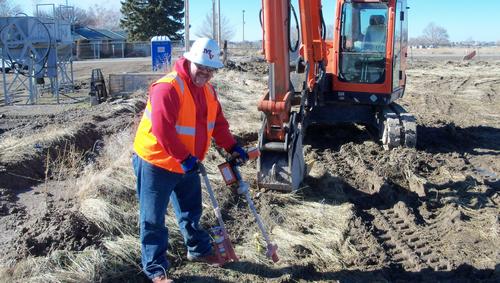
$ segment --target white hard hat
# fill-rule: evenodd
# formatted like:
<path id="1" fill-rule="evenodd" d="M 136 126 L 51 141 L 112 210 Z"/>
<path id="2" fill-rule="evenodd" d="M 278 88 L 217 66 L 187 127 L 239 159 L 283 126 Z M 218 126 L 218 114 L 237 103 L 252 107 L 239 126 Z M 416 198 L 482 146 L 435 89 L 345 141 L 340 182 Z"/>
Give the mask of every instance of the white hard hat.
<path id="1" fill-rule="evenodd" d="M 183 56 L 192 62 L 209 67 L 214 68 L 221 68 L 224 66 L 219 57 L 220 53 L 220 49 L 217 43 L 213 39 L 207 38 L 198 38 L 193 44 L 189 52 L 185 52 Z"/>

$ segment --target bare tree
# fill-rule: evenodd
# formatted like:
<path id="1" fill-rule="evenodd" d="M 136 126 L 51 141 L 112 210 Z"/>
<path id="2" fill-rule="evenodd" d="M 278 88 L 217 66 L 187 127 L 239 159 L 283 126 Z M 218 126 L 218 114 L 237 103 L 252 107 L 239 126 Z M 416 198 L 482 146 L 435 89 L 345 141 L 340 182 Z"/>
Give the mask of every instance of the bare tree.
<path id="1" fill-rule="evenodd" d="M 427 45 L 438 46 L 449 45 L 449 36 L 447 30 L 444 28 L 435 24 L 436 23 L 431 22 L 427 26 L 423 31 L 423 39 L 425 44 Z"/>
<path id="2" fill-rule="evenodd" d="M 56 16 L 60 17 L 63 19 L 70 21 L 74 24 L 82 26 L 90 26 L 94 25 L 95 20 L 87 11 L 83 9 L 78 7 L 74 7 L 73 12 L 75 13 L 72 15 L 68 15 L 67 13 L 63 12 L 63 14 L 59 14 L 61 13 L 60 9 L 55 11 L 56 15 L 54 15 L 52 11 L 42 9 L 35 12 L 35 16 L 47 18 L 53 18 Z"/>
<path id="3" fill-rule="evenodd" d="M 421 37 L 417 37 L 409 38 L 408 43 L 411 46 L 421 46 L 426 45 L 426 40 L 422 37 L 424 36 L 419 36 Z"/>
<path id="4" fill-rule="evenodd" d="M 0 17 L 3 17 L 14 16 L 17 14 L 22 12 L 20 6 L 13 4 L 8 0 L 0 0 Z"/>
<path id="5" fill-rule="evenodd" d="M 78 7 L 73 7 L 74 15 L 73 22 L 75 25 L 88 27 L 114 30 L 119 29 L 119 22 L 121 15 L 120 11 L 106 8 L 97 4 L 92 7 L 90 7 L 86 10 Z M 38 10 L 38 16 L 43 17 L 47 17 L 51 18 L 55 16 L 47 10 Z M 58 15 L 67 20 L 71 20 L 73 19 L 68 19 L 68 15 Z M 61 11 L 56 10 L 56 14 Z"/>
<path id="6" fill-rule="evenodd" d="M 229 41 L 235 36 L 236 32 L 233 25 L 230 22 L 221 12 L 221 40 L 223 41 L 227 40 Z M 204 21 L 202 25 L 195 33 L 196 36 L 201 37 L 207 37 L 211 38 L 213 37 L 212 30 L 212 14 L 211 12 L 206 14 Z"/>
<path id="7" fill-rule="evenodd" d="M 88 26 L 99 28 L 115 30 L 119 28 L 121 13 L 119 10 L 108 9 L 101 5 L 97 4 L 87 10 L 87 14 L 92 20 L 93 18 L 93 23 Z"/>
<path id="8" fill-rule="evenodd" d="M 113 30 L 119 29 L 119 22 L 121 15 L 120 11 L 106 8 L 100 5 L 96 4 L 86 10 L 78 7 L 74 7 L 74 22 L 76 25 L 83 26 L 94 28 L 110 29 Z"/>
<path id="9" fill-rule="evenodd" d="M 76 25 L 85 26 L 94 26 L 95 22 L 95 19 L 89 14 L 87 10 L 78 7 L 74 7 L 74 20 Z"/>
<path id="10" fill-rule="evenodd" d="M 334 36 L 334 26 L 332 25 L 326 25 L 326 39 L 331 40 L 333 40 Z"/>
<path id="11" fill-rule="evenodd" d="M 469 37 L 464 41 L 461 43 L 465 45 L 468 47 L 470 47 L 476 45 L 476 41 L 472 38 L 474 37 Z"/>
<path id="12" fill-rule="evenodd" d="M 300 32 L 294 24 L 290 29 L 290 35 L 289 33 L 290 39 L 288 40 L 292 43 L 290 44 L 295 44 L 298 39 L 300 39 Z"/>

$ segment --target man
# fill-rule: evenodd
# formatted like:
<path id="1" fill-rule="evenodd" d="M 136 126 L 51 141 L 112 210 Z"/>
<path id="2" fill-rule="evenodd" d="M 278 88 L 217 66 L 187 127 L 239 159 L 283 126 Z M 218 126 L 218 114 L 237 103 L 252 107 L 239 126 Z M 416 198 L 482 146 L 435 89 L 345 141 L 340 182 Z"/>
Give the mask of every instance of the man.
<path id="1" fill-rule="evenodd" d="M 385 52 L 386 44 L 386 40 L 387 28 L 385 24 L 385 15 L 370 15 L 369 25 L 365 33 L 364 42 L 364 51 L 381 52 Z"/>
<path id="2" fill-rule="evenodd" d="M 168 241 L 168 231 L 164 224 L 167 206 L 170 198 L 187 250 L 187 259 L 193 261 L 202 261 L 214 265 L 217 261 L 212 249 L 211 238 L 207 232 L 198 225 L 202 214 L 202 195 L 200 178 L 198 174 L 198 162 L 204 159 L 212 137 L 218 146 L 246 161 L 249 157 L 236 142 L 229 130 L 229 125 L 223 114 L 214 89 L 209 82 L 216 70 L 224 66 L 219 58 L 220 49 L 214 39 L 200 38 L 195 41 L 190 51 L 177 61 L 172 72 L 152 84 L 144 114 L 138 128 L 134 143 L 133 167 L 136 175 L 140 212 L 140 237 L 142 248 L 142 261 L 143 271 L 154 282 L 174 282 L 166 277 L 165 271 L 169 266 L 166 256 Z"/>

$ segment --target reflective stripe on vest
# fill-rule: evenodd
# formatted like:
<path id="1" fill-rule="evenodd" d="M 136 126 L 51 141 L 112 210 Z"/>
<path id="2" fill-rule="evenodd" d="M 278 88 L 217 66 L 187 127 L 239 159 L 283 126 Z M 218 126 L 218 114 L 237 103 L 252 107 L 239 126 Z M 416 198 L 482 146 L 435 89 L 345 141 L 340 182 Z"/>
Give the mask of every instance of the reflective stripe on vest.
<path id="1" fill-rule="evenodd" d="M 178 120 L 175 126 L 177 136 L 182 143 L 191 154 L 195 156 L 196 112 L 196 107 L 190 91 L 183 80 L 175 71 L 168 74 L 151 85 L 153 86 L 159 83 L 166 83 L 170 84 L 174 87 L 179 98 L 180 105 L 179 106 Z M 138 128 L 134 143 L 134 150 L 139 156 L 150 163 L 173 172 L 179 173 L 183 173 L 180 163 L 167 153 L 159 143 L 156 138 L 152 133 L 152 106 L 149 98 L 144 113 Z M 218 107 L 218 102 L 212 88 L 207 84 L 204 88 L 204 94 L 206 99 L 207 109 L 207 137 L 205 149 L 200 159 L 202 160 L 208 150 L 215 125 Z"/>
<path id="2" fill-rule="evenodd" d="M 175 126 L 176 130 L 177 133 L 180 134 L 186 135 L 195 136 L 196 129 L 193 127 L 179 126 Z M 147 119 L 151 120 L 151 113 L 149 109 L 147 107 L 144 111 L 144 115 Z M 214 128 L 215 123 L 211 122 L 209 123 L 208 124 L 208 130 Z"/>
<path id="3" fill-rule="evenodd" d="M 183 135 L 195 136 L 196 130 L 194 127 L 178 126 L 176 126 L 176 130 L 178 134 Z"/>
<path id="4" fill-rule="evenodd" d="M 208 130 L 212 130 L 215 126 L 215 123 L 210 122 L 209 124 L 208 122 Z"/>

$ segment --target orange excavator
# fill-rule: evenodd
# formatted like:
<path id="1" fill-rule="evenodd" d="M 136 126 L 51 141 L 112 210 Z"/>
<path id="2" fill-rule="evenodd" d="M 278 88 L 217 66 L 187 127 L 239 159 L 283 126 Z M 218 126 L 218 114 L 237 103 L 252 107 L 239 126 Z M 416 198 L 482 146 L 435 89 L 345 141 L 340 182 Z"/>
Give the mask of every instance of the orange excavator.
<path id="1" fill-rule="evenodd" d="M 261 155 L 258 161 L 258 174 L 257 179 L 259 187 L 278 190 L 291 191 L 298 189 L 306 171 L 302 143 L 307 127 L 313 124 L 326 124 L 337 125 L 347 123 L 365 125 L 387 150 L 398 146 L 415 147 L 417 139 L 415 118 L 394 101 L 404 96 L 406 81 L 406 69 L 408 26 L 407 0 L 337 0 L 334 23 L 333 40 L 326 40 L 327 28 L 323 15 L 321 0 L 299 0 L 299 21 L 290 0 L 262 0 L 261 20 L 263 28 L 263 49 L 269 69 L 268 92 L 259 100 L 258 109 L 264 113 L 262 127 L 259 133 L 259 147 Z M 290 53 L 299 47 L 299 55 L 295 63 L 295 72 L 302 74 L 301 90 L 295 90 L 290 77 L 291 64 Z M 292 13 L 300 29 L 300 39 L 294 44 L 290 42 L 290 32 Z"/>

